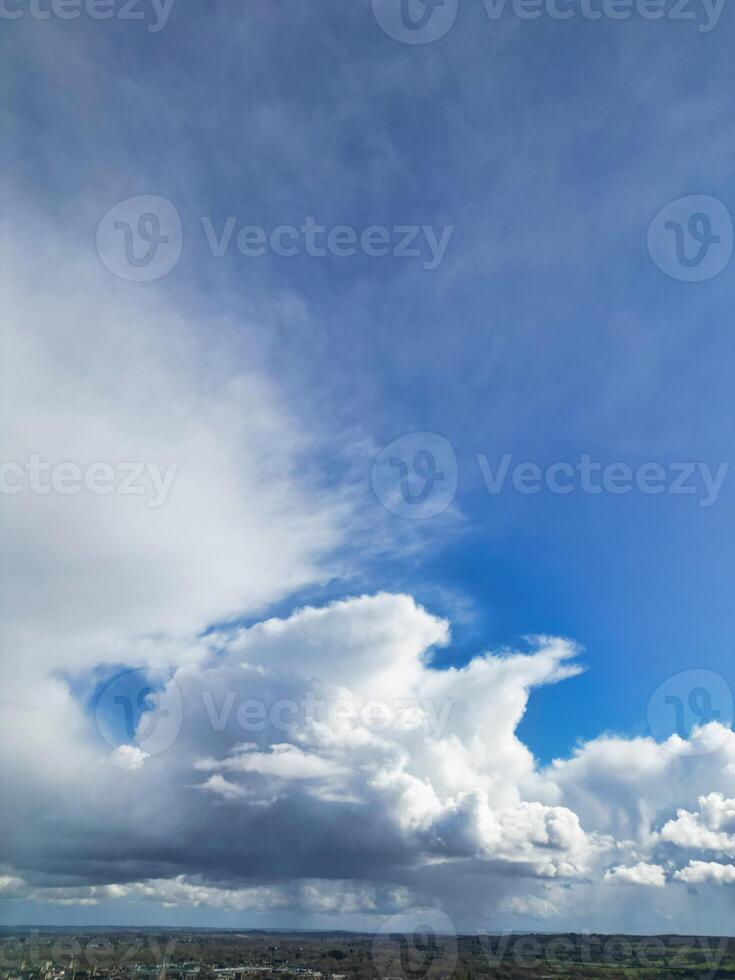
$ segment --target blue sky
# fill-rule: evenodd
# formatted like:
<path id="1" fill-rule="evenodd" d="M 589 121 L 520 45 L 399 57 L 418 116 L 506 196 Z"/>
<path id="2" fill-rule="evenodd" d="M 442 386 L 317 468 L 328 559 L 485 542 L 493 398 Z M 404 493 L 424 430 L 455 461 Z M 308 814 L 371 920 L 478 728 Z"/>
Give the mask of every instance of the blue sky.
<path id="1" fill-rule="evenodd" d="M 208 536 L 209 520 L 192 503 L 156 529 L 156 558 L 135 552 L 154 520 L 108 536 L 110 515 L 84 526 L 97 582 L 87 587 L 71 530 L 46 550 L 17 543 L 22 581 L 5 602 L 31 612 L 34 583 L 43 583 L 38 604 L 49 612 L 48 633 L 32 643 L 54 679 L 62 675 L 87 718 L 94 677 L 141 664 L 158 643 L 148 662 L 166 670 L 187 660 L 164 652 L 185 640 L 190 652 L 205 636 L 364 594 L 405 594 L 451 625 L 451 643 L 436 648 L 435 665 L 461 667 L 486 650 L 527 649 L 526 636 L 564 637 L 580 646 L 583 670 L 559 683 L 538 680 L 513 729 L 541 767 L 604 735 L 665 738 L 670 732 L 649 732 L 649 699 L 671 676 L 693 669 L 715 672 L 733 688 L 732 536 L 735 476 L 728 472 L 712 502 L 695 471 L 692 494 L 518 492 L 509 480 L 499 494 L 488 493 L 478 461 L 576 465 L 585 454 L 603 466 L 692 463 L 715 471 L 732 460 L 733 263 L 701 283 L 665 275 L 646 247 L 649 225 L 662 208 L 688 195 L 707 195 L 735 214 L 732 13 L 726 6 L 713 30 L 699 31 L 700 20 L 520 19 L 509 10 L 493 21 L 481 0 L 462 0 L 452 30 L 429 44 L 409 46 L 386 35 L 367 2 L 295 5 L 273 0 L 175 2 L 161 30 L 148 20 L 34 19 L 30 10 L 4 26 L 4 83 L 9 93 L 3 191 L 14 229 L 4 236 L 38 309 L 23 306 L 64 379 L 40 371 L 27 390 L 64 405 L 59 430 L 86 417 L 92 443 L 120 456 L 143 451 L 112 404 L 115 397 L 148 440 L 160 437 L 169 457 L 188 443 L 175 427 L 197 417 L 219 447 L 212 467 L 245 465 L 241 495 L 228 476 L 213 542 L 177 559 L 173 542 Z M 201 218 L 220 233 L 230 215 L 241 226 L 322 225 L 452 228 L 438 267 L 426 269 L 427 241 L 420 257 L 338 255 L 212 254 Z M 133 284 L 114 275 L 95 252 L 96 227 L 115 204 L 146 193 L 170 200 L 182 220 L 181 256 L 164 278 Z M 374 459 L 392 441 L 419 431 L 446 438 L 459 464 L 452 504 L 435 517 L 415 521 L 384 508 L 372 488 Z M 41 437 L 11 436 L 11 460 L 56 444 L 60 458 L 94 458 L 54 430 L 52 408 Z M 239 593 L 237 555 L 227 552 L 232 499 L 253 518 L 241 541 L 251 583 Z M 36 899 L 23 894 L 10 918 L 33 918 Z M 22 615 L 14 612 L 7 639 L 32 636 Z M 109 912 L 59 905 L 76 922 Z M 600 926 L 636 925 L 601 910 Z M 229 376 L 247 378 L 241 409 Z M 247 543 L 262 532 L 264 549 L 251 560 Z M 665 861 L 641 850 L 630 857 L 668 868 Z M 82 887 L 59 873 L 47 887 Z M 157 572 L 137 582 L 136 561 Z M 206 573 L 224 555 L 214 588 Z M 701 792 L 730 792 L 714 778 Z M 188 602 L 186 581 L 203 585 Z"/>

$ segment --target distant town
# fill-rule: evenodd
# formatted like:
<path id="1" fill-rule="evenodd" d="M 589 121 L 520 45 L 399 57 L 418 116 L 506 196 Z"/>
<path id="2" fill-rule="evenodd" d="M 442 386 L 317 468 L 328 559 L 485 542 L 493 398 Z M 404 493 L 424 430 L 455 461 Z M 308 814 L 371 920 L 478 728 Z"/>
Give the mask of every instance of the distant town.
<path id="1" fill-rule="evenodd" d="M 20 929 L 15 932 L 6 929 L 0 937 L 0 977 L 4 980 L 246 980 L 249 976 L 267 979 L 302 978 L 306 980 L 347 980 L 347 974 L 334 969 L 343 960 L 369 960 L 369 942 L 362 941 L 358 950 L 354 942 L 331 945 L 323 940 L 300 937 L 231 933 L 208 933 L 177 931 L 167 933 L 145 930 L 107 932 L 102 934 L 75 930 L 69 932 L 39 929 Z"/>

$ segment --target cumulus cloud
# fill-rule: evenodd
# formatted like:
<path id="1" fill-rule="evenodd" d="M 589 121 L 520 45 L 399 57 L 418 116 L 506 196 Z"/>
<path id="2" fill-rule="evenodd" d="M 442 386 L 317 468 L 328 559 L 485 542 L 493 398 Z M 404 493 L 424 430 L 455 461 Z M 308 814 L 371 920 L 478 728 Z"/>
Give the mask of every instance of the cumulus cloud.
<path id="1" fill-rule="evenodd" d="M 629 867 L 621 866 L 610 869 L 605 873 L 605 879 L 609 882 L 663 888 L 666 883 L 665 869 L 659 865 L 648 864 L 644 862 Z"/>
<path id="2" fill-rule="evenodd" d="M 149 757 L 147 753 L 137 746 L 131 745 L 121 745 L 114 750 L 110 755 L 109 760 L 112 765 L 125 769 L 138 769 L 144 764 L 145 759 Z"/>
<path id="3" fill-rule="evenodd" d="M 44 765 L 13 770 L 15 788 L 6 815 L 9 892 L 55 903 L 137 901 L 238 910 L 260 907 L 284 912 L 305 908 L 325 917 L 344 907 L 364 917 L 385 915 L 400 902 L 430 903 L 438 897 L 459 925 L 484 917 L 542 918 L 559 927 L 584 910 L 589 889 L 601 886 L 598 903 L 604 907 L 610 884 L 651 886 L 675 903 L 683 891 L 667 883 L 666 860 L 685 812 L 676 804 L 699 801 L 696 824 L 724 834 L 731 825 L 730 768 L 735 760 L 734 735 L 726 733 L 715 756 L 681 755 L 649 739 L 600 738 L 579 747 L 573 756 L 541 769 L 516 732 L 534 687 L 559 682 L 579 672 L 578 649 L 564 640 L 536 637 L 528 650 L 481 653 L 462 668 L 438 669 L 432 661 L 437 647 L 450 642 L 449 625 L 405 595 L 380 594 L 347 599 L 245 628 L 221 629 L 207 638 L 206 656 L 170 669 L 165 691 L 147 702 L 134 738 L 113 750 L 114 767 L 89 709 L 69 688 L 51 711 L 74 722 L 65 729 L 41 728 L 35 744 L 67 761 L 55 777 Z M 175 736 L 154 751 L 156 727 L 170 724 L 173 691 L 183 706 Z M 39 798 L 56 818 L 48 835 L 35 817 Z M 698 864 L 671 876 L 678 882 L 695 883 Z M 387 681 L 390 649 L 400 665 L 392 685 Z M 538 896 L 540 885 L 558 890 Z M 722 787 L 704 794 L 701 784 Z"/>
<path id="4" fill-rule="evenodd" d="M 676 872 L 675 877 L 682 882 L 693 885 L 711 883 L 728 885 L 735 884 L 735 865 L 725 865 L 715 862 L 691 861 L 688 866 Z"/>
<path id="5" fill-rule="evenodd" d="M 726 799 L 720 792 L 714 792 L 704 796 L 699 796 L 699 812 L 692 812 L 682 809 L 678 810 L 676 818 L 667 822 L 660 831 L 660 839 L 681 848 L 717 852 L 729 856 L 735 856 L 735 799 Z"/>
<path id="6" fill-rule="evenodd" d="M 246 887 L 254 879 L 348 876 L 357 880 L 385 877 L 392 887 L 409 887 L 411 873 L 396 874 L 396 863 L 418 872 L 438 861 L 507 865 L 532 876 L 568 878 L 584 874 L 600 843 L 586 835 L 576 815 L 565 807 L 522 799 L 518 777 L 534 773 L 534 758 L 515 734 L 531 688 L 575 673 L 573 646 L 540 638 L 529 653 L 482 654 L 461 670 L 439 671 L 431 666 L 432 648 L 448 641 L 448 624 L 426 612 L 408 596 L 381 594 L 342 601 L 242 630 L 222 631 L 209 640 L 210 658 L 173 669 L 168 685 L 184 704 L 180 730 L 166 751 L 153 752 L 149 733 L 170 721 L 165 695 L 152 703 L 139 722 L 140 743 L 118 745 L 112 756 L 126 778 L 120 780 L 99 752 L 100 735 L 69 690 L 59 710 L 76 711 L 77 724 L 62 741 L 68 763 L 63 779 L 53 780 L 47 771 L 16 768 L 15 777 L 30 795 L 40 793 L 65 822 L 65 833 L 43 841 L 27 832 L 23 792 L 8 820 L 14 860 L 39 876 L 103 876 L 118 883 L 170 876 L 221 876 L 226 863 L 230 887 Z M 400 666 L 391 685 L 388 676 L 391 649 Z M 298 839 L 293 854 L 281 842 Z"/>

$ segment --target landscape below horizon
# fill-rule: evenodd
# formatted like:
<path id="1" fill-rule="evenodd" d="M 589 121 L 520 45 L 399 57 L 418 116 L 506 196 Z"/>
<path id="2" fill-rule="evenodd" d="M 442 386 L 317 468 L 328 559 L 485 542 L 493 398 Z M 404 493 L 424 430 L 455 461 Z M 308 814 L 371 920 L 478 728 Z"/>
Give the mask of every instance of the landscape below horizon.
<path id="1" fill-rule="evenodd" d="M 425 927 L 411 931 L 389 922 L 375 934 L 334 931 L 255 930 L 115 929 L 104 931 L 76 927 L 72 929 L 0 929 L 0 979 L 5 980 L 516 980 L 612 978 L 635 977 L 644 980 L 696 979 L 715 980 L 735 977 L 735 937 L 597 935 L 530 933 L 456 935 L 438 934 Z"/>

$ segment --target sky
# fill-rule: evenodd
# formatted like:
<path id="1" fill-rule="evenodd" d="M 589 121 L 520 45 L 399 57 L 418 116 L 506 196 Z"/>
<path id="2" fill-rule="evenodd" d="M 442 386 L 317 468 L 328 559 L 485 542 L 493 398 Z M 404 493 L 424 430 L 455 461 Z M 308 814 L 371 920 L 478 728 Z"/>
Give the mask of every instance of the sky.
<path id="1" fill-rule="evenodd" d="M 732 9 L 712 1 L 592 0 L 286 2 L 210 0 L 3 0 L 2 58 L 2 506 L 3 784 L 0 920 L 7 923 L 186 925 L 374 929 L 426 905 L 440 910 L 457 931 L 517 929 L 730 933 L 735 899 L 735 767 L 732 574 L 733 232 Z"/>

